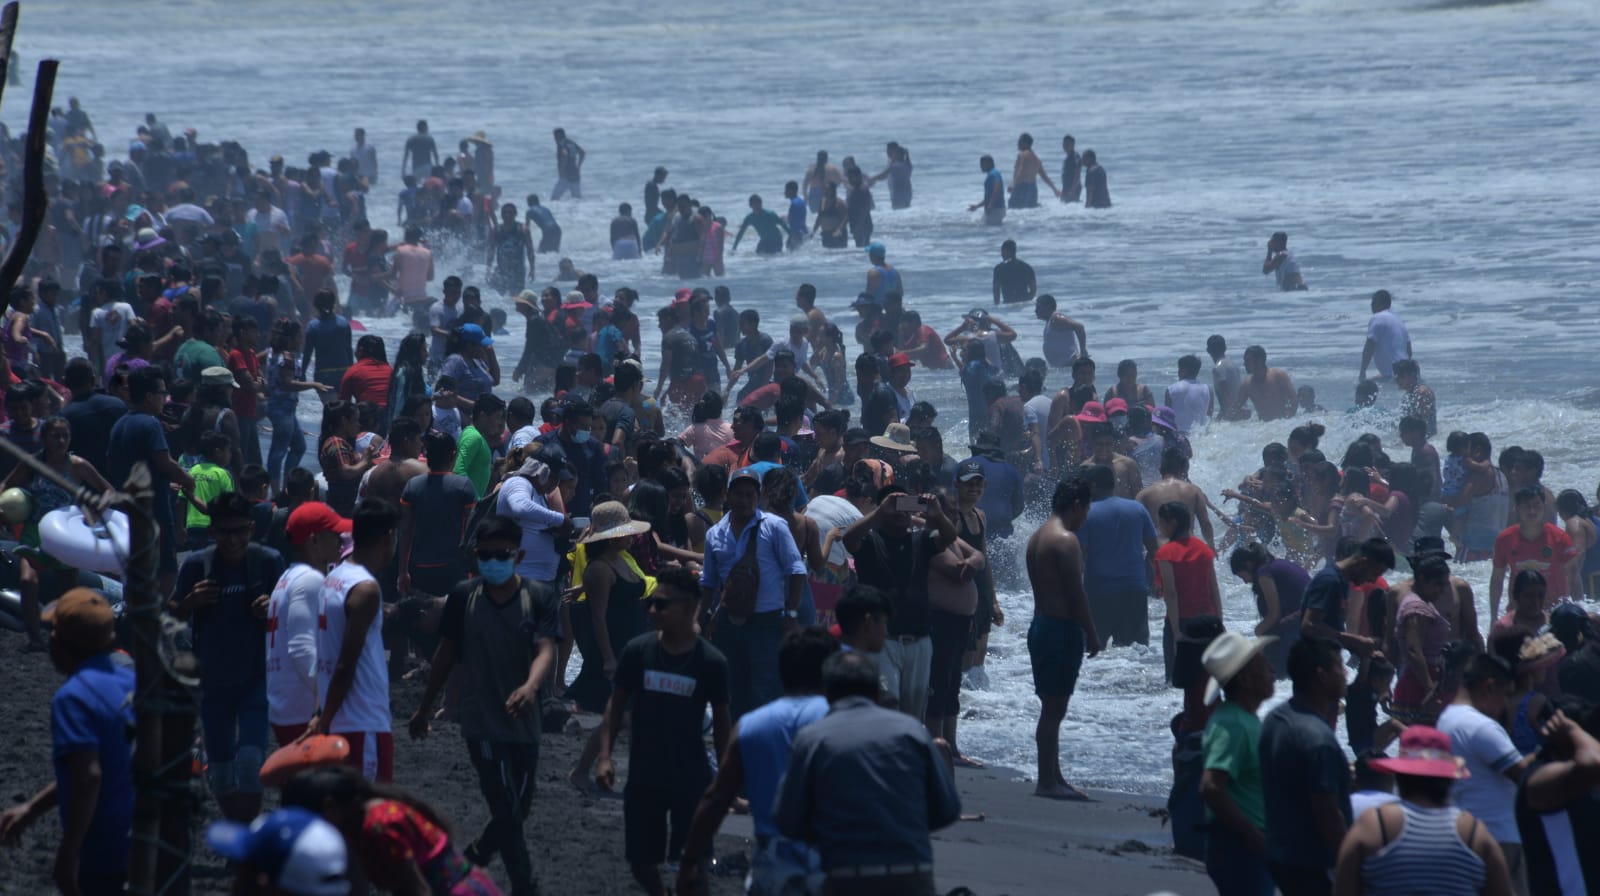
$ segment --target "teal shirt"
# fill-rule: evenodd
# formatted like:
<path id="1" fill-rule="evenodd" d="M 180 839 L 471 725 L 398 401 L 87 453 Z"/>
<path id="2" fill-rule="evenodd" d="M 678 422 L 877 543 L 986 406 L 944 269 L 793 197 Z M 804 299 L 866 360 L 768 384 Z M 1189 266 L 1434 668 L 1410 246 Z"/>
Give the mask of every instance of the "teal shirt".
<path id="1" fill-rule="evenodd" d="M 209 367 L 226 367 L 224 359 L 215 347 L 199 339 L 189 339 L 180 346 L 174 357 L 174 365 L 179 375 L 197 384 L 203 370 Z"/>
<path id="2" fill-rule="evenodd" d="M 1261 723 L 1258 717 L 1225 699 L 1210 719 L 1203 736 L 1204 769 L 1225 772 L 1229 777 L 1227 792 L 1246 817 L 1261 831 L 1266 829 L 1263 788 L 1259 750 Z M 1207 817 L 1211 819 L 1212 815 L 1208 808 Z"/>
<path id="3" fill-rule="evenodd" d="M 466 477 L 473 484 L 477 497 L 481 500 L 488 490 L 493 464 L 492 451 L 485 437 L 473 426 L 468 426 L 462 432 L 458 445 L 458 454 L 453 472 Z"/>

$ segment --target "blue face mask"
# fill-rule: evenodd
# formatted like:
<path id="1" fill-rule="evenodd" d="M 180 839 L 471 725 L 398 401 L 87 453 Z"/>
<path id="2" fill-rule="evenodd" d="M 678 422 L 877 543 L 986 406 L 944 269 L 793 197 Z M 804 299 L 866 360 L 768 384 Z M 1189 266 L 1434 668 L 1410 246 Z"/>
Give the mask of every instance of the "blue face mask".
<path id="1" fill-rule="evenodd" d="M 478 569 L 481 575 L 489 584 L 497 586 L 502 585 L 509 581 L 514 575 L 515 561 L 510 559 L 504 560 L 486 560 L 478 559 Z"/>
<path id="2" fill-rule="evenodd" d="M 590 431 L 586 430 L 579 430 L 574 434 L 573 439 L 574 443 L 581 444 L 591 441 L 592 435 Z"/>

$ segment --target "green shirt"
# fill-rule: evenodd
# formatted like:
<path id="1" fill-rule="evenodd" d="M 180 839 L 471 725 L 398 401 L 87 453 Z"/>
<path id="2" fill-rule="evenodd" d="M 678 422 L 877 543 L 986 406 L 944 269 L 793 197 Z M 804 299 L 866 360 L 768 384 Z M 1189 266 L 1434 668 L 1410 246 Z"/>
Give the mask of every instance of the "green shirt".
<path id="1" fill-rule="evenodd" d="M 1210 719 L 1203 736 L 1205 769 L 1221 771 L 1229 776 L 1227 792 L 1246 817 L 1260 830 L 1266 830 L 1264 796 L 1258 744 L 1261 727 L 1259 718 L 1230 701 L 1224 700 Z M 1208 809 L 1207 818 L 1213 817 Z"/>
<path id="2" fill-rule="evenodd" d="M 182 344 L 175 354 L 174 365 L 178 374 L 194 383 L 198 383 L 203 370 L 209 367 L 226 367 L 224 359 L 215 347 L 199 339 L 189 339 Z"/>
<path id="3" fill-rule="evenodd" d="M 479 499 L 483 498 L 489 487 L 493 464 L 492 451 L 485 437 L 473 426 L 468 426 L 462 432 L 458 445 L 458 453 L 453 472 L 470 480 Z"/>
<path id="4" fill-rule="evenodd" d="M 202 505 L 208 505 L 210 501 L 225 492 L 234 491 L 232 476 L 228 470 L 209 461 L 204 461 L 192 467 L 189 471 L 195 482 L 193 498 Z M 186 525 L 190 528 L 209 528 L 210 520 L 209 516 L 190 505 L 187 511 Z"/>

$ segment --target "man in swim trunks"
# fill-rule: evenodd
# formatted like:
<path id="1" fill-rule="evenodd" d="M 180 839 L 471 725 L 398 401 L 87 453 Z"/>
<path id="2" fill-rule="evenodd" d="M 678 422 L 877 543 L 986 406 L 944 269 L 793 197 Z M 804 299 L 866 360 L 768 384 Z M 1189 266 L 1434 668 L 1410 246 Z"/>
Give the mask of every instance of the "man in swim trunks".
<path id="1" fill-rule="evenodd" d="M 993 300 L 995 305 L 1032 301 L 1035 297 L 1037 285 L 1034 269 L 1016 256 L 1017 248 L 1015 241 L 1007 239 L 1001 246 L 1002 261 L 993 268 Z M 1013 208 L 1018 207 L 1013 193 Z"/>
<path id="2" fill-rule="evenodd" d="M 1035 795 L 1053 799 L 1086 800 L 1087 796 L 1066 782 L 1059 764 L 1059 727 L 1065 717 L 1085 653 L 1092 658 L 1099 652 L 1099 640 L 1083 586 L 1083 554 L 1076 533 L 1086 520 L 1090 506 L 1090 487 L 1086 479 L 1076 475 L 1058 484 L 1052 498 L 1052 516 L 1030 537 L 1026 551 L 1026 564 L 1035 602 L 1034 615 L 1029 627 L 1028 648 L 1036 692 L 1042 703 L 1035 734 L 1039 762 Z"/>
<path id="3" fill-rule="evenodd" d="M 1038 196 L 1037 181 L 1042 179 L 1059 200 L 1061 192 L 1050 179 L 1044 169 L 1042 162 L 1032 150 L 1033 140 L 1030 134 L 1024 133 L 1019 136 L 1017 145 L 1018 153 L 1014 166 L 1013 181 L 1010 190 L 1009 208 L 1034 208 L 1038 206 Z"/>
<path id="4" fill-rule="evenodd" d="M 731 251 L 736 251 L 739 244 L 748 229 L 754 227 L 758 235 L 757 255 L 774 255 L 783 253 L 785 237 L 789 232 L 787 224 L 774 212 L 764 209 L 760 195 L 752 195 L 749 199 L 750 214 L 745 217 L 735 237 Z"/>
<path id="5" fill-rule="evenodd" d="M 985 174 L 983 200 L 968 207 L 968 212 L 984 209 L 984 223 L 991 226 L 999 226 L 1003 221 L 1006 213 L 1005 196 L 1005 186 L 1003 177 L 996 168 L 992 155 L 983 155 L 980 160 L 980 168 Z"/>
<path id="6" fill-rule="evenodd" d="M 1303 291 L 1308 288 L 1303 278 L 1293 253 L 1287 246 L 1287 233 L 1279 231 L 1270 237 L 1262 270 L 1263 274 L 1275 274 L 1278 287 L 1283 291 Z"/>
<path id="7" fill-rule="evenodd" d="M 1252 405 L 1259 419 L 1266 421 L 1292 417 L 1298 409 L 1298 397 L 1292 381 L 1288 374 L 1281 369 L 1268 367 L 1265 348 L 1253 344 L 1244 352 L 1244 366 L 1247 377 L 1240 390 L 1239 404 L 1241 409 L 1246 400 Z"/>
<path id="8" fill-rule="evenodd" d="M 432 301 L 427 294 L 427 284 L 434 279 L 434 268 L 431 250 L 422 244 L 424 230 L 417 226 L 407 226 L 402 244 L 396 248 L 394 255 L 394 290 L 399 301 L 412 312 L 413 332 L 428 332 L 427 310 Z"/>

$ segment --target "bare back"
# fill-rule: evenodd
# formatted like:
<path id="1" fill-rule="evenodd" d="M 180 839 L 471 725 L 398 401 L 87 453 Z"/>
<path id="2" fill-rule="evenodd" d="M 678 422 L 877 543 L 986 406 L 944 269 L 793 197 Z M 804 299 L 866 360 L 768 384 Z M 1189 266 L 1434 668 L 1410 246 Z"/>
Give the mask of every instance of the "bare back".
<path id="1" fill-rule="evenodd" d="M 1027 569 L 1035 600 L 1035 614 L 1058 619 L 1078 619 L 1085 610 L 1086 598 L 1082 583 L 1083 568 L 1081 547 L 1076 535 L 1066 527 L 1059 516 L 1053 516 L 1030 537 L 1026 551 Z"/>
<path id="2" fill-rule="evenodd" d="M 375 467 L 368 476 L 363 497 L 378 498 L 397 503 L 406 483 L 413 477 L 427 473 L 428 469 L 425 463 L 415 458 L 400 460 L 391 460 Z"/>

